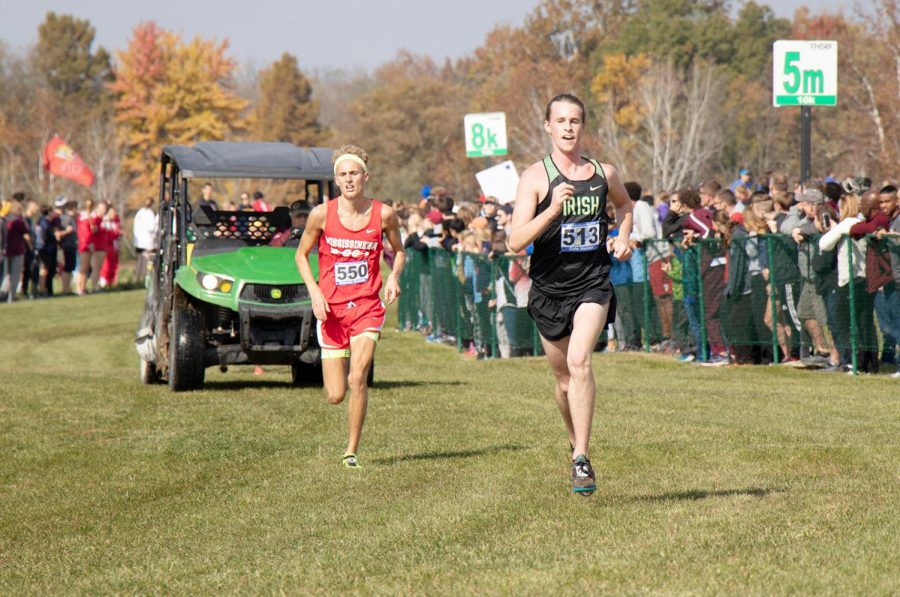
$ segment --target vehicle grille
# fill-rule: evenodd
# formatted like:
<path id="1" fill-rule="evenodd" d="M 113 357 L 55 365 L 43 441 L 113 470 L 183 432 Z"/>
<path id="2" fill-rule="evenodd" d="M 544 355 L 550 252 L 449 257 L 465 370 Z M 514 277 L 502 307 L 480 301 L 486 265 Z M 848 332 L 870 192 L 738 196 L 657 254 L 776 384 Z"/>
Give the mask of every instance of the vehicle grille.
<path id="1" fill-rule="evenodd" d="M 308 299 L 308 293 L 306 288 L 303 284 L 293 285 L 248 284 L 243 287 L 240 297 L 241 299 L 273 304 L 281 304 L 297 302 Z"/>

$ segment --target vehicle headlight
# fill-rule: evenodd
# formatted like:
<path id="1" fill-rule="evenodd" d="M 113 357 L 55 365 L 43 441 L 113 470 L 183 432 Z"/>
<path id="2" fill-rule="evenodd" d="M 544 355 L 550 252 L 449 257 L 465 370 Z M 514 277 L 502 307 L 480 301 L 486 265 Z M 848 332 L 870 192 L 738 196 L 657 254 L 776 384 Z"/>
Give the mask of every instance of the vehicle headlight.
<path id="1" fill-rule="evenodd" d="M 230 292 L 233 287 L 233 280 L 225 277 L 198 271 L 197 276 L 198 281 L 203 288 L 208 291 L 217 291 L 226 293 Z"/>

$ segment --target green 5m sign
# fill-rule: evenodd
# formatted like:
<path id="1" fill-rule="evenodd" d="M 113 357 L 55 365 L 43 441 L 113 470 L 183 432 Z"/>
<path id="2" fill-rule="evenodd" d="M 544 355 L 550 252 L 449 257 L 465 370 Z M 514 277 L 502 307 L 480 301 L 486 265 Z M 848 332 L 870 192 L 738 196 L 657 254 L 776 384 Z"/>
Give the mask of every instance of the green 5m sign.
<path id="1" fill-rule="evenodd" d="M 773 106 L 835 106 L 837 102 L 837 41 L 813 41 L 779 40 L 774 43 L 773 52 Z"/>

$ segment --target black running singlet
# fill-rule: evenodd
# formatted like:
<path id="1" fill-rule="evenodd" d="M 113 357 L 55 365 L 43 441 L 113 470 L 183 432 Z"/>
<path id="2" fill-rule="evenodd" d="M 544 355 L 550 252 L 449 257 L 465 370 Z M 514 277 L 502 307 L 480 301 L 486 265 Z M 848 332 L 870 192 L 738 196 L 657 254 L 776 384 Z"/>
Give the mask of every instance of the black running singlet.
<path id="1" fill-rule="evenodd" d="M 550 207 L 553 189 L 563 183 L 574 185 L 574 195 L 564 203 L 562 212 L 549 225 L 534 242 L 533 254 L 531 258 L 530 275 L 535 286 L 545 295 L 563 297 L 578 293 L 594 286 L 609 274 L 611 262 L 606 246 L 608 219 L 606 212 L 608 185 L 601 166 L 596 160 L 584 158 L 594 165 L 595 173 L 588 180 L 573 181 L 565 178 L 548 155 L 543 161 L 549 180 L 548 193 L 537 206 L 536 216 Z"/>

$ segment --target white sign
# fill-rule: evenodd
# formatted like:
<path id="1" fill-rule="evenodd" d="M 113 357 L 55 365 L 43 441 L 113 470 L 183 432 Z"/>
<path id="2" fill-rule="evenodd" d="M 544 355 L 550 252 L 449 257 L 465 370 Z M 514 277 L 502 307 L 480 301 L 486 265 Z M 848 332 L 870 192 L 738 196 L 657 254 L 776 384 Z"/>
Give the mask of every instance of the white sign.
<path id="1" fill-rule="evenodd" d="M 474 113 L 466 114 L 464 118 L 465 140 L 467 157 L 483 157 L 507 154 L 507 144 L 506 121 L 505 112 L 492 112 L 490 113 Z"/>
<path id="2" fill-rule="evenodd" d="M 838 79 L 837 58 L 837 41 L 815 41 L 777 40 L 773 47 L 773 106 L 835 106 L 837 102 L 837 83 Z"/>
<path id="3" fill-rule="evenodd" d="M 512 161 L 508 160 L 499 164 L 476 173 L 476 178 L 484 195 L 496 197 L 501 204 L 505 204 L 514 201 L 519 181 L 519 176 Z"/>

